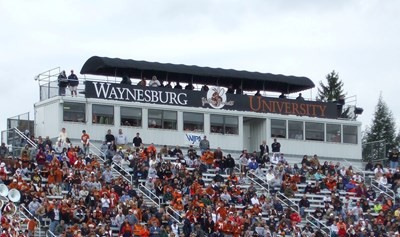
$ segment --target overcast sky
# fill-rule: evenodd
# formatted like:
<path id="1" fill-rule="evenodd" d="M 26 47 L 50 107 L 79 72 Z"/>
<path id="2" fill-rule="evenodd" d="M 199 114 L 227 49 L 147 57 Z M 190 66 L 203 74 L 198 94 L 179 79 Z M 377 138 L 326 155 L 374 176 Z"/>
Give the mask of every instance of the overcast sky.
<path id="1" fill-rule="evenodd" d="M 308 77 L 318 86 L 319 81 L 325 81 L 325 75 L 334 70 L 338 72 L 348 96 L 357 95 L 357 107 L 364 107 L 364 112 L 359 118 L 364 127 L 370 125 L 380 92 L 392 111 L 399 128 L 400 122 L 399 90 L 400 60 L 400 1 L 394 0 L 316 0 L 312 1 L 284 0 L 205 0 L 111 1 L 94 0 L 90 1 L 39 1 L 0 0 L 0 72 L 2 109 L 0 115 L 0 129 L 6 129 L 6 118 L 30 111 L 33 117 L 33 103 L 39 100 L 39 90 L 33 76 L 51 68 L 60 67 L 68 71 L 73 68 L 78 73 L 84 62 L 93 55 L 140 60 L 237 69 Z M 307 97 L 314 97 L 318 94 L 316 89 L 303 93 Z"/>

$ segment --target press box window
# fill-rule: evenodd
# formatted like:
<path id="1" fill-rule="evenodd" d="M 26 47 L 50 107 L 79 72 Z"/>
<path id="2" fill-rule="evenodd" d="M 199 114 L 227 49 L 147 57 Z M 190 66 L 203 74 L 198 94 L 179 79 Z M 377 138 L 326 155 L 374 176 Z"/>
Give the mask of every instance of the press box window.
<path id="1" fill-rule="evenodd" d="M 326 131 L 327 135 L 326 140 L 328 142 L 335 142 L 340 143 L 341 141 L 341 125 L 335 124 L 326 124 Z"/>
<path id="2" fill-rule="evenodd" d="M 325 140 L 324 131 L 324 124 L 322 123 L 318 123 L 306 122 L 305 125 L 305 136 L 306 140 L 320 141 L 324 141 Z"/>
<path id="3" fill-rule="evenodd" d="M 113 125 L 114 123 L 114 106 L 103 105 L 99 105 L 93 104 L 92 107 L 92 123 L 95 124 L 102 124 Z"/>
<path id="4" fill-rule="evenodd" d="M 212 133 L 229 134 L 238 134 L 238 117 L 233 116 L 215 115 L 210 115 L 210 129 Z"/>
<path id="5" fill-rule="evenodd" d="M 142 125 L 142 109 L 136 108 L 126 107 L 122 107 L 120 108 L 121 118 L 121 125 L 126 126 L 130 126 L 141 127 Z"/>
<path id="6" fill-rule="evenodd" d="M 80 103 L 76 103 L 64 102 L 63 107 L 63 121 L 74 122 L 79 122 L 83 123 L 86 122 L 86 108 L 85 104 Z"/>
<path id="7" fill-rule="evenodd" d="M 303 140 L 303 130 L 304 132 L 303 122 L 297 121 L 288 121 L 288 136 L 290 139 L 294 139 Z"/>
<path id="8" fill-rule="evenodd" d="M 271 119 L 271 137 L 282 138 L 286 138 L 286 120 L 281 120 Z"/>
<path id="9" fill-rule="evenodd" d="M 358 139 L 357 130 L 358 130 L 357 126 L 353 126 L 343 125 L 343 143 L 356 144 L 358 143 Z"/>
<path id="10" fill-rule="evenodd" d="M 204 115 L 199 113 L 194 113 L 184 112 L 183 115 L 183 120 L 184 126 L 183 126 L 185 131 L 195 131 L 202 132 L 204 129 Z"/>
<path id="11" fill-rule="evenodd" d="M 150 128 L 169 129 L 176 130 L 177 128 L 177 112 L 172 111 L 154 110 L 148 110 L 148 116 L 149 122 L 148 127 Z"/>

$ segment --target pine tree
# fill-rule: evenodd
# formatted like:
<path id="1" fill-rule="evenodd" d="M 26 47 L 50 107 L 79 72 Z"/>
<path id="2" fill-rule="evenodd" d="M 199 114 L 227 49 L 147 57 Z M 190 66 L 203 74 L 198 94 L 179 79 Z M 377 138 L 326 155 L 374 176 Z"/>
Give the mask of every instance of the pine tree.
<path id="1" fill-rule="evenodd" d="M 344 118 L 355 119 L 356 115 L 350 112 L 350 107 L 347 106 L 343 111 L 344 99 L 345 95 L 345 94 L 343 90 L 344 83 L 339 79 L 339 74 L 337 73 L 333 70 L 332 72 L 327 75 L 326 74 L 327 85 L 325 85 L 321 80 L 320 83 L 320 88 L 318 88 L 318 94 L 317 99 L 323 101 L 332 102 L 336 102 L 334 101 L 340 102 L 340 99 L 343 99 L 342 103 L 343 103 L 342 105 L 338 105 L 338 117 Z"/>
<path id="2" fill-rule="evenodd" d="M 320 87 L 318 90 L 318 95 L 320 100 L 330 102 L 339 100 L 340 97 L 344 97 L 345 93 L 343 92 L 343 88 L 344 84 L 339 78 L 339 74 L 337 73 L 333 70 L 332 72 L 327 75 L 326 74 L 327 85 L 324 85 L 322 81 L 320 81 Z"/>
<path id="3" fill-rule="evenodd" d="M 365 134 L 365 138 L 362 140 L 370 145 L 363 147 L 363 159 L 369 160 L 384 159 L 386 155 L 385 153 L 396 145 L 396 128 L 395 121 L 391 112 L 387 105 L 383 100 L 382 95 L 380 95 L 378 102 L 375 109 L 374 117 L 372 121 L 372 125 L 366 129 Z M 383 142 L 377 142 L 381 140 Z"/>

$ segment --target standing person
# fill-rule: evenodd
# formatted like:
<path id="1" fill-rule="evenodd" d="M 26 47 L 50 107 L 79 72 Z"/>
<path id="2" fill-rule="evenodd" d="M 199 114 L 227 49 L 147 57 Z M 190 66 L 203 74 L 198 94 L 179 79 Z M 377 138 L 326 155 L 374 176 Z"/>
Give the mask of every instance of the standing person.
<path id="1" fill-rule="evenodd" d="M 136 133 L 136 135 L 133 139 L 133 144 L 135 148 L 139 148 L 141 145 L 143 143 L 139 133 Z"/>
<path id="2" fill-rule="evenodd" d="M 89 154 L 89 143 L 90 145 L 89 137 L 90 139 L 89 133 L 88 135 L 84 129 L 82 132 L 81 138 L 81 142 L 83 146 L 83 148 L 85 155 Z"/>
<path id="3" fill-rule="evenodd" d="M 57 203 L 47 214 L 51 221 L 50 220 L 49 230 L 53 233 L 54 233 L 57 226 L 60 222 L 61 219 L 60 210 L 58 206 L 61 204 L 58 201 Z"/>
<path id="4" fill-rule="evenodd" d="M 298 101 L 304 101 L 304 98 L 302 97 L 302 93 L 299 93 L 298 97 L 295 99 Z"/>
<path id="5" fill-rule="evenodd" d="M 108 129 L 107 134 L 105 136 L 105 140 L 107 144 L 108 145 L 110 145 L 114 140 L 115 142 L 115 138 L 111 131 L 111 129 Z"/>
<path id="6" fill-rule="evenodd" d="M 3 159 L 7 156 L 8 156 L 9 151 L 4 142 L 2 144 L 1 142 L 0 151 L 0 158 Z"/>
<path id="7" fill-rule="evenodd" d="M 77 94 L 77 88 L 79 84 L 79 81 L 77 76 L 75 75 L 73 70 L 71 70 L 71 74 L 68 77 L 68 82 L 69 88 L 71 92 L 71 96 L 74 96 L 74 94 L 76 98 Z"/>
<path id="8" fill-rule="evenodd" d="M 58 78 L 59 94 L 61 96 L 65 96 L 66 92 L 66 88 L 68 85 L 68 81 L 65 70 L 64 70 L 59 74 Z"/>
<path id="9" fill-rule="evenodd" d="M 278 159 L 279 157 L 279 156 L 281 145 L 278 141 L 277 143 L 277 139 L 275 137 L 273 144 L 272 142 L 271 147 L 273 154 L 274 159 L 276 155 Z"/>
<path id="10" fill-rule="evenodd" d="M 235 165 L 235 161 L 231 155 L 232 154 L 228 154 L 225 162 L 226 172 L 229 175 L 231 175 L 234 169 Z"/>
<path id="11" fill-rule="evenodd" d="M 201 154 L 203 154 L 206 150 L 210 148 L 210 144 L 209 141 L 208 141 L 206 136 L 204 135 L 203 139 L 200 142 L 199 147 L 201 151 Z"/>
<path id="12" fill-rule="evenodd" d="M 266 145 L 266 140 L 263 140 L 261 145 L 260 146 L 260 157 L 268 156 L 269 150 L 269 148 L 267 144 Z"/>
<path id="13" fill-rule="evenodd" d="M 60 142 L 64 145 L 68 137 L 67 133 L 65 128 L 62 128 L 59 135 L 59 138 L 58 138 Z"/>
<path id="14" fill-rule="evenodd" d="M 123 135 L 122 129 L 119 129 L 119 133 L 118 134 L 115 138 L 115 142 L 118 148 L 119 147 L 123 147 L 125 149 L 128 142 L 127 138 L 124 133 Z"/>
<path id="15" fill-rule="evenodd" d="M 389 154 L 390 168 L 395 169 L 396 169 L 398 165 L 399 155 L 400 157 L 398 148 L 394 148 Z"/>

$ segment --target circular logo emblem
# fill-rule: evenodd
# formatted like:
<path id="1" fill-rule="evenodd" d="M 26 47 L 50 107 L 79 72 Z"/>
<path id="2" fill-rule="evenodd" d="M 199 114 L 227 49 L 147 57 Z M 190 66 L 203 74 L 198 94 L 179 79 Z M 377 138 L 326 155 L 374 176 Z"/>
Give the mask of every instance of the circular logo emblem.
<path id="1" fill-rule="evenodd" d="M 207 93 L 207 99 L 210 106 L 214 108 L 218 109 L 222 108 L 225 104 L 226 100 L 226 93 L 224 88 L 218 87 L 211 87 Z"/>

